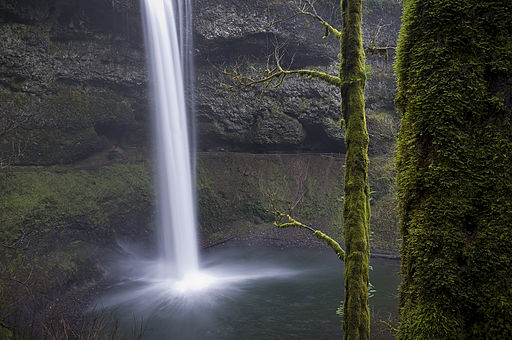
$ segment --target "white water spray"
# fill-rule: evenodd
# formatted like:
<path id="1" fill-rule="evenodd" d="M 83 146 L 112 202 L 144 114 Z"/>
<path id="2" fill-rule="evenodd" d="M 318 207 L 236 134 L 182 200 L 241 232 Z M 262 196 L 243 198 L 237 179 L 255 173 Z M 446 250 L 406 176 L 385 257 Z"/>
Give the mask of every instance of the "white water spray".
<path id="1" fill-rule="evenodd" d="M 199 261 L 196 227 L 194 180 L 192 173 L 189 127 L 185 97 L 192 98 L 192 86 L 185 86 L 182 78 L 192 79 L 191 42 L 191 0 L 141 0 L 144 13 L 144 23 L 148 60 L 155 98 L 155 117 L 158 161 L 159 209 L 159 225 L 162 256 L 157 261 L 140 256 L 127 245 L 125 255 L 116 267 L 126 277 L 122 284 L 126 289 L 119 293 L 104 297 L 99 304 L 108 308 L 134 302 L 140 310 L 150 314 L 156 309 L 173 306 L 198 305 L 205 302 L 213 302 L 212 292 L 217 292 L 214 299 L 225 297 L 227 288 L 232 295 L 233 287 L 250 281 L 296 275 L 298 271 L 282 266 L 276 266 L 273 258 L 267 261 L 247 261 L 243 255 L 246 251 L 233 253 L 209 254 L 201 269 Z"/>
<path id="2" fill-rule="evenodd" d="M 155 99 L 157 152 L 158 161 L 159 209 L 159 218 L 158 222 L 160 231 L 161 251 L 163 258 L 163 275 L 180 280 L 191 276 L 199 270 L 199 261 L 196 228 L 196 221 L 190 143 L 185 96 L 184 75 L 190 76 L 191 54 L 186 50 L 191 48 L 190 29 L 191 25 L 190 0 L 142 0 L 145 18 L 145 35 Z"/>

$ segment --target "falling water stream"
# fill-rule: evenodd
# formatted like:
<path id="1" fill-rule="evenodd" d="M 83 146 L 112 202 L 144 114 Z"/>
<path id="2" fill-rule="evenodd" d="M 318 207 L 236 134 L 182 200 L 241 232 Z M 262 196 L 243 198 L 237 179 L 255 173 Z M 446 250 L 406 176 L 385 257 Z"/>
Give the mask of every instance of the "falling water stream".
<path id="1" fill-rule="evenodd" d="M 282 251 L 267 249 L 248 249 L 242 248 L 209 252 L 201 262 L 198 248 L 193 169 L 191 158 L 191 146 L 194 142 L 189 133 L 191 124 L 187 117 L 187 99 L 192 97 L 191 87 L 184 80 L 191 81 L 193 77 L 191 47 L 191 0 L 141 0 L 142 4 L 148 62 L 155 101 L 154 107 L 158 170 L 158 220 L 160 255 L 156 258 L 148 258 L 126 247 L 123 260 L 116 263 L 114 272 L 119 276 L 119 282 L 111 287 L 96 305 L 114 311 L 123 329 L 129 333 L 135 317 L 146 320 L 150 328 L 145 337 L 149 339 L 249 339 L 276 338 L 280 339 L 313 338 L 317 339 L 339 337 L 339 317 L 334 313 L 342 297 L 342 265 L 332 253 L 309 251 Z M 396 290 L 396 276 L 389 277 L 389 270 L 384 280 L 391 282 L 390 291 Z M 390 293 L 384 305 L 396 306 L 394 293 Z M 265 320 L 266 325 L 260 325 L 258 319 Z"/>
<path id="2" fill-rule="evenodd" d="M 184 65 L 191 65 L 186 59 L 187 53 L 179 52 L 184 50 L 187 32 L 185 24 L 176 24 L 190 21 L 185 19 L 180 21 L 175 17 L 184 18 L 191 14 L 184 11 L 190 6 L 183 6 L 184 1 L 144 0 L 147 48 L 155 98 L 155 115 L 158 161 L 159 213 L 158 223 L 161 236 L 161 245 L 163 261 L 169 265 L 170 274 L 182 279 L 199 271 L 199 259 L 197 242 L 191 162 L 191 155 L 184 81 L 187 70 Z"/>
<path id="3" fill-rule="evenodd" d="M 229 266 L 229 260 L 201 265 L 196 231 L 197 226 L 194 189 L 193 166 L 191 159 L 191 139 L 188 131 L 191 125 L 187 115 L 186 94 L 190 97 L 192 92 L 184 80 L 193 78 L 191 56 L 191 0 L 142 0 L 143 16 L 148 62 L 155 101 L 155 127 L 158 170 L 158 231 L 160 247 L 160 256 L 156 259 L 148 259 L 133 253 L 126 247 L 127 256 L 119 267 L 124 269 L 125 282 L 136 282 L 140 284 L 132 294 L 124 294 L 124 298 L 131 299 L 135 296 L 143 296 L 146 301 L 152 300 L 154 296 L 159 296 L 159 302 L 174 303 L 176 298 L 193 300 L 201 290 L 225 288 L 243 281 L 290 275 L 291 271 L 271 263 L 264 266 Z"/>

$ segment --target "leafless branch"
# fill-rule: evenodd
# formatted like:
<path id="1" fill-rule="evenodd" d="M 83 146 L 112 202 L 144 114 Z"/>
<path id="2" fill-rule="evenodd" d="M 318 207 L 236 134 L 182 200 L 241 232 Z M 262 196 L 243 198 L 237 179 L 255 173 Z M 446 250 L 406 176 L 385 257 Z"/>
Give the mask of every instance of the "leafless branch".
<path id="1" fill-rule="evenodd" d="M 384 330 L 384 331 L 392 333 L 396 333 L 395 334 L 399 331 L 397 327 L 392 324 L 391 321 L 379 320 L 379 323 L 387 327 Z"/>
<path id="2" fill-rule="evenodd" d="M 329 236 L 325 234 L 319 230 L 317 230 L 298 221 L 291 216 L 294 208 L 293 206 L 285 213 L 278 210 L 274 205 L 272 200 L 271 204 L 275 218 L 273 225 L 278 228 L 286 228 L 295 227 L 305 229 L 310 231 L 319 239 L 324 242 L 331 247 L 336 254 L 340 260 L 345 261 L 345 251 L 341 248 L 340 244 Z"/>
<path id="3" fill-rule="evenodd" d="M 31 122 L 34 118 L 36 114 L 36 103 L 27 99 L 20 99 L 16 96 L 9 96 L 4 93 L 0 93 L 0 140 L 7 140 L 18 131 L 24 128 L 24 125 Z M 5 167 L 19 160 L 23 156 L 26 143 L 12 140 L 10 142 L 12 149 L 11 151 L 6 151 L 0 155 L 0 169 Z"/>
<path id="4" fill-rule="evenodd" d="M 12 148 L 11 152 L 4 156 L 4 155 L 0 154 L 0 169 L 4 168 L 18 161 L 24 154 L 25 146 L 22 146 L 22 143 L 12 143 Z"/>
<path id="5" fill-rule="evenodd" d="M 315 1 L 307 0 L 287 0 L 290 6 L 296 10 L 296 13 L 281 19 L 275 20 L 268 24 L 266 28 L 272 27 L 277 25 L 281 23 L 290 21 L 301 15 L 308 16 L 318 21 L 324 26 L 325 30 L 324 38 L 329 37 L 327 36 L 332 35 L 341 41 L 341 32 L 335 28 L 331 25 L 319 15 L 314 5 Z M 252 33 L 260 33 L 264 30 L 259 30 Z"/>
<path id="6" fill-rule="evenodd" d="M 378 46 L 376 43 L 383 25 L 379 24 L 376 29 L 374 33 L 371 41 L 369 45 L 365 47 L 365 53 L 368 53 L 376 55 L 383 56 L 388 60 L 388 53 L 390 50 L 394 50 L 397 48 L 393 46 Z"/>
<path id="7" fill-rule="evenodd" d="M 315 1 L 307 0 L 299 0 L 301 1 L 293 0 L 289 0 L 294 3 L 296 8 L 298 12 L 304 15 L 309 16 L 318 21 L 324 26 L 325 30 L 324 38 L 328 37 L 330 33 L 340 41 L 342 40 L 341 32 L 332 26 L 319 15 L 314 5 Z"/>
<path id="8" fill-rule="evenodd" d="M 232 85 L 222 84 L 229 89 L 245 88 L 261 84 L 263 87 L 261 94 L 262 95 L 270 88 L 276 88 L 280 87 L 286 78 L 291 75 L 305 76 L 309 79 L 318 79 L 326 83 L 337 87 L 341 86 L 341 79 L 337 76 L 331 75 L 325 72 L 307 69 L 298 69 L 292 70 L 284 69 L 281 64 L 281 59 L 278 48 L 276 48 L 274 54 L 274 60 L 275 64 L 271 65 L 269 56 L 265 69 L 259 69 L 255 67 L 249 67 L 255 76 L 243 74 L 239 71 L 239 67 L 237 66 L 230 72 L 223 70 L 223 74 L 229 77 L 233 83 Z"/>
<path id="9" fill-rule="evenodd" d="M 270 23 L 263 28 L 255 31 L 251 32 L 252 34 L 256 34 L 264 32 L 264 30 L 277 25 L 281 23 L 287 22 L 292 20 L 298 16 L 302 14 L 300 13 L 295 13 L 291 15 L 281 19 L 275 20 Z"/>
<path id="10" fill-rule="evenodd" d="M 22 250 L 25 242 L 30 233 L 31 232 L 28 233 L 24 231 L 22 231 L 20 236 L 11 244 L 10 245 L 6 244 L 0 243 L 0 246 L 5 248 L 12 249 L 17 249 Z M 25 249 L 28 245 L 28 242 L 26 246 L 25 244 Z"/>

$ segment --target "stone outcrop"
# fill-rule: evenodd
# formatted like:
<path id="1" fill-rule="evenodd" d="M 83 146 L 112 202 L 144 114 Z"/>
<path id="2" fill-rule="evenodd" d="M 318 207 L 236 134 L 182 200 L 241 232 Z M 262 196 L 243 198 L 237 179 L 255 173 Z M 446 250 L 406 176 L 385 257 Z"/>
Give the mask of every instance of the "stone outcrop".
<path id="1" fill-rule="evenodd" d="M 101 0 L 87 1 L 6 1 L 0 5 L 0 92 L 3 125 L 0 129 L 0 152 L 5 158 L 13 149 L 20 150 L 22 155 L 15 160 L 19 164 L 51 164 L 68 163 L 85 158 L 96 152 L 109 148 L 114 144 L 141 145 L 146 141 L 148 125 L 145 61 L 138 8 L 117 6 L 115 2 Z M 16 128 L 6 133 L 5 129 L 13 123 Z"/>
<path id="2" fill-rule="evenodd" d="M 21 1 L 4 0 L 0 7 L 0 95 L 4 123 L 15 121 L 18 128 L 7 136 L 0 135 L 0 152 L 5 155 L 21 148 L 23 156 L 16 159 L 18 164 L 54 164 L 75 162 L 114 145 L 147 146 L 150 125 L 146 70 L 138 1 Z M 271 89 L 260 99 L 260 88 L 247 88 L 237 92 L 227 90 L 222 84 L 230 84 L 221 71 L 240 67 L 241 72 L 264 67 L 276 44 L 281 46 L 284 64 L 294 68 L 314 68 L 337 74 L 339 48 L 336 40 L 329 37 L 322 39 L 324 32 L 318 23 L 309 18 L 299 17 L 289 21 L 283 20 L 293 13 L 286 1 L 195 1 L 195 44 L 196 78 L 195 105 L 200 151 L 284 152 L 344 152 L 343 132 L 335 123 L 340 117 L 338 90 L 317 82 L 291 77 L 278 89 Z M 397 117 L 393 115 L 394 79 L 392 75 L 393 48 L 385 56 L 367 55 L 372 69 L 367 88 L 367 102 L 371 139 L 370 154 L 388 153 L 392 140 L 384 131 L 395 129 Z M 392 0 L 367 1 L 364 32 L 367 45 L 395 46 L 401 7 Z M 338 8 L 328 2 L 319 2 L 319 13 L 339 25 Z"/>
<path id="3" fill-rule="evenodd" d="M 337 40 L 329 37 L 322 39 L 324 32 L 323 27 L 311 18 L 299 16 L 291 20 L 285 20 L 295 13 L 287 1 L 232 1 L 223 0 L 214 2 L 196 1 L 195 27 L 197 78 L 196 106 L 201 150 L 224 150 L 262 152 L 286 151 L 344 152 L 344 132 L 334 123 L 340 119 L 339 91 L 324 84 L 290 76 L 279 89 L 270 89 L 260 98 L 261 88 L 244 88 L 239 91 L 228 91 L 223 84 L 230 85 L 230 79 L 222 75 L 221 70 L 231 71 L 237 69 L 242 73 L 250 73 L 251 68 L 264 69 L 276 46 L 280 48 L 283 58 L 283 64 L 295 68 L 312 68 L 337 74 L 339 47 Z M 383 112 L 385 117 L 393 116 L 395 86 L 392 72 L 393 48 L 380 55 L 367 55 L 371 71 L 367 88 L 367 102 L 371 139 L 370 154 L 389 153 L 392 142 L 380 129 L 396 130 L 398 117 L 387 119 L 379 117 Z M 399 27 L 400 5 L 393 1 L 368 1 L 365 8 L 364 34 L 367 45 L 395 46 Z M 339 24 L 339 10 L 333 2 L 320 1 L 318 10 L 321 15 L 334 24 Z"/>
<path id="4" fill-rule="evenodd" d="M 24 263 L 15 274 L 24 277 L 30 274 L 31 261 L 44 261 L 45 266 L 35 267 L 47 289 L 36 305 L 19 306 L 28 310 L 42 310 L 65 290 L 104 273 L 98 258 L 107 245 L 116 249 L 116 237 L 123 235 L 150 243 L 154 221 L 151 176 L 151 105 L 138 0 L 0 0 L 0 188 L 2 193 L 0 219 L 1 244 L 14 248 L 0 248 L 0 256 L 13 264 Z M 198 141 L 198 197 L 203 246 L 209 246 L 232 239 L 248 242 L 274 242 L 280 246 L 316 244 L 311 239 L 298 237 L 294 231 L 277 232 L 272 228 L 267 193 L 274 191 L 281 205 L 304 195 L 296 211 L 302 219 L 336 235 L 342 235 L 341 212 L 344 133 L 336 123 L 340 117 L 339 92 L 335 89 L 314 81 L 290 77 L 279 87 L 260 97 L 261 88 L 247 88 L 232 93 L 221 84 L 230 84 L 222 71 L 239 66 L 241 71 L 264 67 L 277 41 L 283 49 L 283 66 L 315 68 L 337 74 L 339 49 L 334 38 L 321 39 L 324 33 L 315 21 L 301 17 L 282 22 L 291 12 L 285 0 L 195 0 L 194 56 L 196 68 L 195 107 Z M 393 103 L 395 87 L 392 71 L 393 48 L 388 55 L 367 55 L 371 73 L 367 86 L 367 118 L 370 136 L 373 240 L 374 250 L 395 254 L 397 240 L 392 157 L 394 138 L 399 122 Z M 399 25 L 400 5 L 394 0 L 368 0 L 365 5 L 365 43 L 394 46 Z M 25 290 L 0 283 L 0 304 L 5 312 L 28 324 L 22 312 L 2 307 L 15 303 L 8 299 Z M 337 2 L 318 0 L 320 14 L 339 26 Z"/>

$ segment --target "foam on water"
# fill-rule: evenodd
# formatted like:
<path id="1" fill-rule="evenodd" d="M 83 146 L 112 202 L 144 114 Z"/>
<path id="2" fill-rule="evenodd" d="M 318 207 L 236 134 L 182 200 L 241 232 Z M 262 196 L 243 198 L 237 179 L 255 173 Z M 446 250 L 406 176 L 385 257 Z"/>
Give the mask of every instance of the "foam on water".
<path id="1" fill-rule="evenodd" d="M 239 293 L 244 291 L 246 287 L 259 280 L 268 280 L 285 279 L 305 273 L 304 270 L 291 267 L 283 263 L 279 263 L 275 257 L 269 258 L 256 257 L 250 251 L 247 259 L 240 250 L 234 251 L 224 250 L 215 252 L 209 255 L 209 259 L 199 271 L 188 271 L 184 277 L 176 277 L 163 262 L 144 258 L 135 254 L 118 262 L 118 268 L 125 276 L 110 293 L 103 297 L 98 305 L 103 308 L 109 308 L 124 305 L 133 305 L 139 312 L 148 313 L 152 310 L 159 310 L 171 307 L 176 308 L 193 305 L 197 306 L 212 305 L 225 298 L 233 298 Z"/>
<path id="2" fill-rule="evenodd" d="M 100 306 L 107 307 L 128 303 L 134 303 L 142 309 L 184 304 L 200 299 L 204 302 L 206 295 L 218 294 L 223 295 L 223 291 L 232 293 L 246 282 L 266 278 L 284 277 L 294 275 L 295 271 L 277 266 L 271 261 L 245 262 L 237 256 L 236 259 L 209 257 L 205 265 L 201 267 L 196 233 L 197 225 L 189 130 L 190 124 L 187 115 L 187 107 L 185 97 L 188 88 L 184 83 L 184 78 L 192 78 L 191 43 L 191 0 L 142 0 L 148 63 L 155 101 L 155 127 L 158 169 L 158 223 L 160 247 L 160 256 L 155 259 L 148 259 L 135 253 L 130 248 L 125 246 L 125 257 L 117 264 L 117 268 L 124 277 L 119 284 L 123 289 L 103 300 Z"/>

